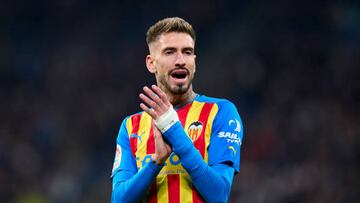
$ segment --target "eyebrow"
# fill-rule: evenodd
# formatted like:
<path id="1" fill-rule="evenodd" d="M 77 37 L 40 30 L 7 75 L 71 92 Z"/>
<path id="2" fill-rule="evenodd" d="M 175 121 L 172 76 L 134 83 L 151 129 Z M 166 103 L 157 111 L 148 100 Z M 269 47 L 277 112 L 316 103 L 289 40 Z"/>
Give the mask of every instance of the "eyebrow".
<path id="1" fill-rule="evenodd" d="M 182 51 L 194 51 L 194 48 L 192 47 L 185 47 L 180 50 Z M 175 51 L 178 49 L 175 47 L 167 47 L 162 50 L 163 51 L 167 51 L 168 50 Z"/>
<path id="2" fill-rule="evenodd" d="M 186 47 L 181 50 L 183 51 L 190 51 L 194 52 L 194 48 L 192 47 Z"/>
<path id="3" fill-rule="evenodd" d="M 169 50 L 174 51 L 178 49 L 174 47 L 166 47 L 161 51 L 165 51 Z"/>

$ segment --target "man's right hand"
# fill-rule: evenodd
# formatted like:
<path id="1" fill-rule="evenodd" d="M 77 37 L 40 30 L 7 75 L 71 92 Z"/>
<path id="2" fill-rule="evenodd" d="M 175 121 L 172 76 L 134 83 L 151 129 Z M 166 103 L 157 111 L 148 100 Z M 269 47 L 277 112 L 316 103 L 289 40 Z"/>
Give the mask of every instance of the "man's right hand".
<path id="1" fill-rule="evenodd" d="M 170 155 L 172 151 L 171 147 L 165 142 L 161 133 L 158 128 L 154 125 L 153 126 L 153 131 L 155 142 L 155 154 L 152 155 L 152 160 L 158 165 L 163 165 L 167 159 Z"/>

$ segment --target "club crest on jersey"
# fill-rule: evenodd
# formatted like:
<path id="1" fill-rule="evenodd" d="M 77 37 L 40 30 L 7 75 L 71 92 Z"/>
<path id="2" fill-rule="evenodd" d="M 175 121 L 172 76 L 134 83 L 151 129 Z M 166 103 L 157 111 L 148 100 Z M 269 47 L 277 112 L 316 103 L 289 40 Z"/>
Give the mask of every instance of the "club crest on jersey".
<path id="1" fill-rule="evenodd" d="M 203 128 L 203 126 L 202 122 L 198 121 L 194 121 L 196 122 L 191 123 L 188 129 L 188 134 L 190 138 L 191 138 L 193 142 L 197 140 L 200 136 Z"/>

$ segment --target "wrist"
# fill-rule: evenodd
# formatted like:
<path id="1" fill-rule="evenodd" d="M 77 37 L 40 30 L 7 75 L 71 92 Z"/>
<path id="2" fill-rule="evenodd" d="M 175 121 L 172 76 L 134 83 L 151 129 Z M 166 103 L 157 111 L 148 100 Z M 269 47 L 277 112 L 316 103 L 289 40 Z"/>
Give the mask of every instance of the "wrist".
<path id="1" fill-rule="evenodd" d="M 155 120 L 155 126 L 163 133 L 165 132 L 173 125 L 179 120 L 177 113 L 173 108 L 171 105 L 170 108 L 165 113 Z"/>
<path id="2" fill-rule="evenodd" d="M 165 162 L 165 160 L 162 160 L 158 158 L 154 153 L 152 156 L 152 161 L 155 165 L 159 166 L 163 166 Z"/>
<path id="3" fill-rule="evenodd" d="M 162 169 L 164 165 L 157 165 L 157 164 L 153 162 L 149 162 L 148 165 L 153 171 L 157 173 Z"/>

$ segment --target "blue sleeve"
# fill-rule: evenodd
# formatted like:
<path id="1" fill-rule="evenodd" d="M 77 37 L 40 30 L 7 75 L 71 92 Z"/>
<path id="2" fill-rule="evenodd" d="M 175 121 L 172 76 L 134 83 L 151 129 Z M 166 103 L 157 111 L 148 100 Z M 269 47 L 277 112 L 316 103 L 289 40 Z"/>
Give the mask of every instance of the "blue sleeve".
<path id="1" fill-rule="evenodd" d="M 126 127 L 126 122 L 128 118 L 128 117 L 122 122 L 116 141 L 116 150 L 111 177 L 112 177 L 119 171 L 127 171 L 131 173 L 136 173 L 137 169 L 136 162 L 133 156 L 131 151 L 129 138 Z"/>
<path id="2" fill-rule="evenodd" d="M 193 180 L 194 185 L 197 190 L 207 202 L 227 202 L 228 198 L 230 194 L 232 182 L 234 174 L 234 168 L 226 164 L 216 164 L 210 167 L 207 167 L 206 171 L 199 177 Z"/>
<path id="3" fill-rule="evenodd" d="M 214 120 L 211 138 L 209 147 L 208 151 L 209 155 L 209 166 L 220 163 L 225 163 L 229 164 L 234 167 L 235 171 L 239 173 L 240 167 L 240 147 L 242 142 L 243 134 L 243 127 L 241 119 L 235 106 L 230 101 L 224 100 L 219 103 L 219 109 L 217 114 Z"/>
<path id="4" fill-rule="evenodd" d="M 203 198 L 208 202 L 226 202 L 229 196 L 232 180 L 234 173 L 234 168 L 225 164 L 214 164 L 211 168 L 203 159 L 199 152 L 195 147 L 189 137 L 188 137 L 179 121 L 178 121 L 166 131 L 163 135 L 165 139 L 168 143 L 172 145 L 173 151 L 178 155 L 181 162 L 183 166 L 189 174 L 192 180 L 195 187 Z"/>
<path id="5" fill-rule="evenodd" d="M 121 171 L 117 172 L 113 178 L 112 203 L 126 203 L 139 202 L 143 198 L 153 182 L 160 171 L 162 167 L 157 165 L 153 162 L 148 162 L 138 173 L 134 174 L 128 171 Z"/>
<path id="6" fill-rule="evenodd" d="M 147 164 L 139 171 L 137 169 L 135 160 L 131 152 L 130 144 L 128 134 L 126 128 L 126 118 L 121 125 L 117 139 L 116 151 L 114 163 L 112 172 L 111 176 L 112 180 L 112 203 L 121 202 L 137 202 L 144 196 L 162 167 L 155 164 L 156 163 L 150 162 Z"/>

